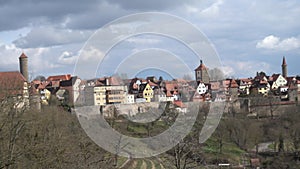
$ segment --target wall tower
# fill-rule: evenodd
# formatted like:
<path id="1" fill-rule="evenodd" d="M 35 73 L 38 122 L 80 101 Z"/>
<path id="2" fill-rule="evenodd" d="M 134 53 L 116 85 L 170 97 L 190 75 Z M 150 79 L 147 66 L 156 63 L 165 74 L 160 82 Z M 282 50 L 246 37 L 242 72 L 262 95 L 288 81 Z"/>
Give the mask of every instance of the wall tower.
<path id="1" fill-rule="evenodd" d="M 285 57 L 283 57 L 282 66 L 282 76 L 286 78 L 287 76 L 287 66 L 286 62 Z"/>
<path id="2" fill-rule="evenodd" d="M 198 84 L 201 82 L 205 83 L 209 83 L 210 79 L 209 77 L 208 68 L 204 65 L 202 60 L 200 60 L 200 64 L 195 70 L 195 74 L 196 80 Z"/>
<path id="3" fill-rule="evenodd" d="M 24 76 L 27 81 L 28 82 L 29 82 L 28 71 L 28 58 L 23 52 L 19 58 L 20 73 Z"/>

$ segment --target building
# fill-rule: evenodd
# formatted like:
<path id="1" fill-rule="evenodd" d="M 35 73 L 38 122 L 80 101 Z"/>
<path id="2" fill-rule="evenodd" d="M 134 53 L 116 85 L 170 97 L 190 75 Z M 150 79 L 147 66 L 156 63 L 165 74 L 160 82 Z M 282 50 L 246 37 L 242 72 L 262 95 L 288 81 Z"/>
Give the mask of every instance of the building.
<path id="1" fill-rule="evenodd" d="M 274 90 L 278 90 L 279 87 L 282 87 L 287 85 L 287 81 L 286 78 L 283 78 L 285 77 L 279 74 L 273 74 L 273 75 L 269 77 L 269 82 L 271 86 L 271 89 Z"/>
<path id="2" fill-rule="evenodd" d="M 196 80 L 198 83 L 202 82 L 206 84 L 210 82 L 209 74 L 208 72 L 208 68 L 204 65 L 202 60 L 200 60 L 200 64 L 195 70 L 195 76 Z"/>
<path id="3" fill-rule="evenodd" d="M 29 86 L 27 81 L 23 75 L 19 72 L 17 71 L 13 71 L 11 72 L 0 72 L 0 97 L 1 101 L 6 100 L 10 99 L 8 98 L 13 98 L 14 102 L 15 102 L 16 106 L 20 108 L 24 106 L 29 106 Z"/>
<path id="4" fill-rule="evenodd" d="M 29 93 L 29 87 L 30 87 L 28 79 L 28 57 L 23 53 L 22 53 L 19 58 L 19 63 L 20 71 L 2 72 L 0 72 L 0 97 L 1 101 L 7 100 L 11 98 L 12 98 L 17 108 L 21 108 L 25 106 L 29 107 L 30 102 Z"/>
<path id="5" fill-rule="evenodd" d="M 154 93 L 152 88 L 151 87 L 149 83 L 143 83 L 139 85 L 139 91 L 138 98 L 142 98 L 146 99 L 146 102 L 151 102 L 152 98 L 154 97 Z"/>
<path id="6" fill-rule="evenodd" d="M 238 84 L 239 88 L 238 89 L 238 95 L 241 96 L 248 96 L 250 93 L 250 88 L 252 84 L 252 79 L 248 78 L 242 78 L 244 79 L 240 79 L 236 80 Z"/>
<path id="7" fill-rule="evenodd" d="M 196 92 L 201 95 L 206 93 L 207 92 L 207 88 L 204 83 L 200 82 L 197 87 Z"/>
<path id="8" fill-rule="evenodd" d="M 126 103 L 126 99 L 128 101 L 128 99 L 126 95 L 128 91 L 127 90 L 127 86 L 95 86 L 94 88 L 93 86 L 94 105 L 102 105 L 113 104 L 117 104 Z M 131 97 L 133 96 L 130 96 L 129 99 L 130 99 L 129 101 L 132 102 Z"/>
<path id="9" fill-rule="evenodd" d="M 251 93 L 255 95 L 258 95 L 267 96 L 270 90 L 270 85 L 265 75 L 261 73 L 262 74 L 258 74 L 257 72 L 257 76 L 254 79 L 252 83 L 251 89 Z"/>

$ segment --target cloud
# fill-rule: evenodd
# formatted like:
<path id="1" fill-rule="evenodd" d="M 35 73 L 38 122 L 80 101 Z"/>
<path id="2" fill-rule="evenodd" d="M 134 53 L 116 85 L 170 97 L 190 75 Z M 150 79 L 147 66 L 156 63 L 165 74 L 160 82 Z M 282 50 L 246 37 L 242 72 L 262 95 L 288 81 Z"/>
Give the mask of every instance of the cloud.
<path id="1" fill-rule="evenodd" d="M 247 78 L 249 77 L 253 77 L 257 74 L 255 73 L 258 72 L 262 71 L 268 73 L 272 73 L 271 70 L 271 66 L 269 63 L 257 61 L 227 61 L 223 62 L 225 63 L 222 69 L 225 75 L 230 76 Z"/>
<path id="2" fill-rule="evenodd" d="M 300 40 L 294 37 L 288 38 L 281 40 L 280 38 L 273 35 L 271 35 L 264 38 L 264 39 L 258 42 L 257 41 L 256 48 L 270 49 L 279 50 L 287 51 L 300 48 Z"/>
<path id="3" fill-rule="evenodd" d="M 121 7 L 125 9 L 144 10 L 163 10 L 170 9 L 174 8 L 179 7 L 185 4 L 190 4 L 192 5 L 198 3 L 198 0 L 184 0 L 186 1 L 178 0 L 153 0 L 149 1 L 133 0 L 125 0 L 127 1 L 119 0 L 110 0 L 109 2 L 117 4 Z"/>
<path id="4" fill-rule="evenodd" d="M 224 74 L 225 78 L 228 77 L 230 77 L 234 75 L 235 73 L 235 71 L 232 67 L 228 66 L 223 66 L 222 65 L 221 70 Z"/>
<path id="5" fill-rule="evenodd" d="M 71 64 L 75 64 L 76 60 L 78 56 L 79 55 L 74 55 L 73 53 L 68 51 L 64 51 L 60 56 L 59 55 L 58 62 L 62 64 L 66 64 L 70 65 Z"/>
<path id="6" fill-rule="evenodd" d="M 91 31 L 68 30 L 64 29 L 56 29 L 52 27 L 41 27 L 37 28 L 34 28 L 25 36 L 18 39 L 12 42 L 18 47 L 21 48 L 32 48 L 45 47 L 61 45 L 72 43 L 78 43 L 86 41 L 88 38 L 92 33 Z"/>
<path id="7" fill-rule="evenodd" d="M 201 11 L 201 15 L 203 16 L 210 17 L 215 17 L 219 15 L 220 7 L 224 2 L 223 0 L 218 0 L 218 1 L 212 4 L 212 5 L 205 9 Z"/>

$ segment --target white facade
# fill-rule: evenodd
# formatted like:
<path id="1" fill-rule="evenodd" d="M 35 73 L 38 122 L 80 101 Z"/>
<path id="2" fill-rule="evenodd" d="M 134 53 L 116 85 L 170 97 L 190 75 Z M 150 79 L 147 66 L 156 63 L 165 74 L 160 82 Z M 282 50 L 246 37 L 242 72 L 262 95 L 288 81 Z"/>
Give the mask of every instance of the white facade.
<path id="1" fill-rule="evenodd" d="M 128 94 L 127 93 L 126 98 L 125 104 L 131 104 L 135 103 L 134 95 L 132 94 Z"/>
<path id="2" fill-rule="evenodd" d="M 74 104 L 77 100 L 80 94 L 80 89 L 81 79 L 77 78 L 76 79 L 76 80 L 73 85 L 72 87 L 74 100 L 73 99 Z"/>
<path id="3" fill-rule="evenodd" d="M 272 89 L 275 90 L 282 86 L 288 85 L 287 84 L 287 80 L 281 75 L 279 75 L 277 79 L 276 78 L 276 82 L 275 80 L 272 85 Z"/>
<path id="4" fill-rule="evenodd" d="M 207 91 L 207 89 L 204 83 L 199 83 L 199 84 L 196 90 L 198 94 L 200 94 L 201 95 L 206 93 Z"/>

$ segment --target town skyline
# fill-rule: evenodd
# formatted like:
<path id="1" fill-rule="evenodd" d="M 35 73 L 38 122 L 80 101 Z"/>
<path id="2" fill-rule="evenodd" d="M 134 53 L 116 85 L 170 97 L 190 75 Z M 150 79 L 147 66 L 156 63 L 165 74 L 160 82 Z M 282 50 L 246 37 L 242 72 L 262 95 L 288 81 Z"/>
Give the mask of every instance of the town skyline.
<path id="1" fill-rule="evenodd" d="M 81 48 L 86 41 L 95 31 L 111 21 L 125 15 L 140 12 L 147 12 L 152 11 L 168 13 L 180 17 L 193 24 L 205 34 L 215 47 L 227 76 L 240 77 L 247 77 L 252 76 L 258 71 L 263 71 L 268 74 L 281 71 L 278 67 L 281 58 L 285 56 L 289 63 L 289 74 L 294 75 L 300 74 L 297 68 L 300 52 L 299 29 L 300 25 L 296 21 L 299 15 L 299 2 L 294 0 L 285 1 L 271 0 L 262 2 L 258 1 L 245 1 L 237 3 L 231 0 L 223 0 L 202 2 L 193 0 L 187 1 L 172 1 L 149 3 L 131 1 L 126 4 L 122 2 L 101 0 L 94 2 L 94 5 L 87 5 L 74 4 L 70 5 L 68 1 L 47 3 L 43 2 L 36 4 L 22 1 L 4 2 L 1 12 L 5 12 L 0 19 L 1 24 L 0 31 L 0 56 L 3 61 L 0 65 L 0 71 L 17 70 L 18 64 L 16 59 L 23 50 L 31 58 L 29 65 L 32 74 L 37 75 L 41 74 L 50 75 L 48 71 L 54 74 L 63 74 L 72 72 Z M 116 53 L 121 53 L 125 50 L 134 51 L 129 47 L 142 44 L 141 48 L 154 46 L 161 41 L 165 42 L 163 38 L 141 36 L 128 39 L 128 43 L 123 45 Z M 167 40 L 167 45 L 160 45 L 161 48 L 173 48 L 177 45 Z M 69 10 L 65 11 L 60 8 L 68 3 Z M 192 62 L 188 62 L 191 69 L 196 65 Z M 179 57 L 190 57 L 185 52 Z M 110 64 L 117 61 L 113 59 Z M 107 11 L 115 11 L 114 14 Z M 7 19 L 8 16 L 15 19 Z"/>

